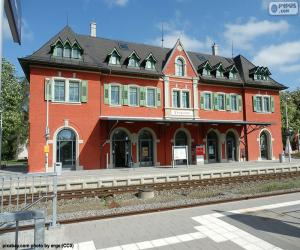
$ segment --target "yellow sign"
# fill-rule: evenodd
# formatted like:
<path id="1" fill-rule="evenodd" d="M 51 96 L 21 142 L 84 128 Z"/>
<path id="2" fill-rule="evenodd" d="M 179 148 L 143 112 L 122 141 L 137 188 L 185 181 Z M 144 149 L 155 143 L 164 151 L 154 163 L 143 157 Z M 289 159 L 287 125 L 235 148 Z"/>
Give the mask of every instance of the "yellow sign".
<path id="1" fill-rule="evenodd" d="M 45 145 L 44 148 L 44 153 L 49 153 L 49 145 Z"/>
<path id="2" fill-rule="evenodd" d="M 142 156 L 144 157 L 148 157 L 148 147 L 142 147 Z"/>

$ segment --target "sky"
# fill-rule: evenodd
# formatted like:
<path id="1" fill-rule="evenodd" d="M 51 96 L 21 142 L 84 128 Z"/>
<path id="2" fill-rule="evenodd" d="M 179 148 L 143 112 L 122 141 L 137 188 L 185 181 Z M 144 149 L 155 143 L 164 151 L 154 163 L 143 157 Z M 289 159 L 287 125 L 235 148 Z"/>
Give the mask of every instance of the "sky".
<path id="1" fill-rule="evenodd" d="M 207 1 L 199 0 L 56 0 L 47 1 L 32 0 L 21 0 L 22 10 L 22 45 L 13 43 L 6 17 L 2 26 L 4 34 L 4 42 L 3 51 L 4 57 L 14 64 L 19 76 L 24 75 L 17 59 L 31 54 L 39 48 L 68 24 L 76 33 L 90 35 L 90 22 L 95 21 L 97 25 L 97 36 L 107 38 L 161 46 L 161 27 L 164 26 L 164 46 L 172 48 L 179 37 L 185 49 L 196 52 L 211 53 L 211 46 L 215 41 L 219 46 L 221 56 L 232 57 L 232 50 L 234 56 L 241 54 L 258 66 L 267 66 L 270 70 L 274 79 L 287 86 L 292 90 L 300 87 L 300 15 L 292 16 L 271 16 L 268 10 L 269 0 L 211 0 Z"/>

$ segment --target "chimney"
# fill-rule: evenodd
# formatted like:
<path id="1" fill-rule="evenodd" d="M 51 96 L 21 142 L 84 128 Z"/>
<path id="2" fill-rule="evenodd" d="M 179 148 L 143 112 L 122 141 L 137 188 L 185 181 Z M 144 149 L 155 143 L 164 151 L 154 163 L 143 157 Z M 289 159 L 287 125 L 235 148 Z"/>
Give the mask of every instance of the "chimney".
<path id="1" fill-rule="evenodd" d="M 212 55 L 218 56 L 219 54 L 219 45 L 218 45 L 215 43 L 213 43 L 212 48 Z"/>
<path id="2" fill-rule="evenodd" d="M 92 37 L 96 37 L 96 22 L 91 22 L 90 25 L 90 36 Z"/>

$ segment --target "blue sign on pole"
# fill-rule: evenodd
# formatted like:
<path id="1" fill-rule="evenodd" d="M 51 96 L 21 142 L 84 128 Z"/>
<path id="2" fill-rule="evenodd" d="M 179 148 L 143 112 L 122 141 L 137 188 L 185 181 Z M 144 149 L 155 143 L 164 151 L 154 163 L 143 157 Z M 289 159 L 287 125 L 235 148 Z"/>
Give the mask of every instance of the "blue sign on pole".
<path id="1" fill-rule="evenodd" d="M 21 11 L 21 7 L 20 0 L 4 0 L 4 5 L 5 11 L 8 21 L 12 35 L 14 42 L 21 44 L 21 28 L 22 24 Z"/>

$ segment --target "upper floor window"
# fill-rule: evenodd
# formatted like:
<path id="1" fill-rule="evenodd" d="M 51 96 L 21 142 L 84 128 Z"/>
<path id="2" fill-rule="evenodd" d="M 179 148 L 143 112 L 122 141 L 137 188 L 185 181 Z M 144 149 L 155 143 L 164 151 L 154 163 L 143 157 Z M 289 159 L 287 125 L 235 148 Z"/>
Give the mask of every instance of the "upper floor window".
<path id="1" fill-rule="evenodd" d="M 188 108 L 190 107 L 189 102 L 189 92 L 187 91 L 183 91 L 182 94 L 182 104 L 183 108 Z"/>
<path id="2" fill-rule="evenodd" d="M 155 89 L 149 88 L 147 88 L 147 106 L 148 106 L 152 107 L 155 106 Z"/>
<path id="3" fill-rule="evenodd" d="M 237 79 L 237 73 L 235 72 L 229 72 L 229 79 Z"/>
<path id="4" fill-rule="evenodd" d="M 59 101 L 64 102 L 65 100 L 65 81 L 63 80 L 54 80 L 54 101 Z"/>
<path id="5" fill-rule="evenodd" d="M 255 112 L 260 112 L 267 113 L 274 112 L 274 98 L 273 96 L 263 95 L 255 95 L 257 96 L 253 96 L 253 108 Z"/>
<path id="6" fill-rule="evenodd" d="M 113 105 L 118 105 L 122 104 L 120 102 L 120 86 L 114 85 L 112 85 L 110 89 L 110 103 Z"/>
<path id="7" fill-rule="evenodd" d="M 217 69 L 216 72 L 216 77 L 219 78 L 223 78 L 224 76 L 223 71 L 221 69 Z"/>
<path id="8" fill-rule="evenodd" d="M 208 92 L 205 92 L 204 97 L 204 109 L 210 110 L 211 108 L 212 110 L 212 94 Z"/>
<path id="9" fill-rule="evenodd" d="M 217 104 L 218 110 L 225 110 L 225 94 L 218 94 L 217 97 Z"/>
<path id="10" fill-rule="evenodd" d="M 81 53 L 79 47 L 75 44 L 72 49 L 72 58 L 76 59 L 80 59 L 81 57 Z"/>
<path id="11" fill-rule="evenodd" d="M 119 65 L 120 63 L 120 57 L 116 51 L 114 51 L 110 56 L 109 60 L 109 64 L 115 65 Z"/>
<path id="12" fill-rule="evenodd" d="M 202 74 L 204 76 L 211 76 L 211 73 L 209 68 L 204 68 Z"/>
<path id="13" fill-rule="evenodd" d="M 263 108 L 265 112 L 270 112 L 270 97 L 268 96 L 264 96 L 263 99 Z"/>
<path id="14" fill-rule="evenodd" d="M 149 58 L 146 62 L 146 67 L 144 68 L 152 70 L 155 69 L 155 64 L 154 60 L 150 59 Z"/>
<path id="15" fill-rule="evenodd" d="M 129 104 L 132 106 L 138 106 L 138 88 L 136 87 L 129 87 Z"/>
<path id="16" fill-rule="evenodd" d="M 79 82 L 77 81 L 69 81 L 69 101 L 72 102 L 79 102 L 79 95 L 80 89 Z"/>
<path id="17" fill-rule="evenodd" d="M 184 76 L 185 74 L 185 69 L 184 60 L 182 58 L 178 58 L 176 61 L 175 66 L 175 72 L 176 76 Z"/>
<path id="18" fill-rule="evenodd" d="M 59 41 L 58 40 L 54 47 L 53 52 L 53 56 L 58 57 L 63 57 L 67 58 L 80 59 L 81 57 L 81 50 L 77 43 L 74 43 L 74 44 L 72 47 L 68 41 L 67 41 L 63 47 L 62 43 Z"/>
<path id="19" fill-rule="evenodd" d="M 172 95 L 173 94 L 172 98 L 173 102 L 173 107 L 178 108 L 180 108 L 180 91 L 178 90 L 173 90 L 173 91 Z"/>
<path id="20" fill-rule="evenodd" d="M 232 98 L 230 100 L 231 104 L 231 111 L 238 111 L 238 104 L 237 95 L 232 94 L 230 97 Z"/>

